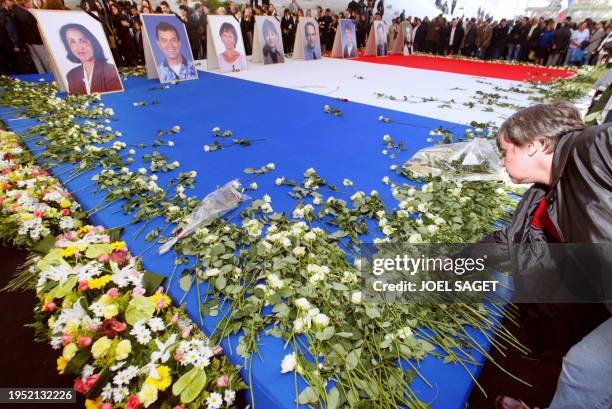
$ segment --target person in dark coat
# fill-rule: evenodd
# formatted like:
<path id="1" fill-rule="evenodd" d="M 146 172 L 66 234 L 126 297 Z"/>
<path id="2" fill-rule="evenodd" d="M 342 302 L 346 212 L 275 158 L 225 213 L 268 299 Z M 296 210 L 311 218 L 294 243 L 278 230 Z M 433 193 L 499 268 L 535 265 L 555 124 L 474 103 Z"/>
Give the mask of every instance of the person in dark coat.
<path id="1" fill-rule="evenodd" d="M 564 25 L 556 29 L 552 39 L 549 56 L 545 65 L 552 66 L 558 65 L 559 61 L 563 62 L 566 53 L 569 46 L 571 35 L 570 23 L 565 23 Z"/>
<path id="2" fill-rule="evenodd" d="M 43 44 L 42 38 L 39 31 L 36 19 L 27 9 L 19 6 L 12 7 L 12 15 L 16 24 L 19 37 L 26 46 L 30 53 L 30 56 L 36 67 L 38 73 L 43 73 L 52 71 L 48 55 Z"/>
<path id="3" fill-rule="evenodd" d="M 524 19 L 519 20 L 515 26 L 512 29 L 508 36 L 507 45 L 508 43 L 508 54 L 505 60 L 518 60 L 521 55 L 521 50 L 525 43 L 529 30 L 529 20 L 526 16 Z"/>
<path id="4" fill-rule="evenodd" d="M 468 25 L 466 31 L 463 41 L 461 45 L 462 51 L 462 55 L 466 56 L 471 57 L 475 54 L 476 50 L 476 43 L 478 32 L 478 30 L 475 19 L 468 20 Z"/>
<path id="5" fill-rule="evenodd" d="M 283 17 L 281 20 L 282 39 L 286 53 L 293 53 L 294 38 L 295 28 L 296 24 L 288 9 L 285 9 Z"/>
<path id="6" fill-rule="evenodd" d="M 463 27 L 459 25 L 457 19 L 453 19 L 451 22 L 451 26 L 450 29 L 445 37 L 446 49 L 446 54 L 453 55 L 457 55 L 464 36 L 464 31 Z"/>
<path id="7" fill-rule="evenodd" d="M 426 51 L 425 41 L 429 23 L 428 17 L 425 17 L 421 23 L 421 24 L 416 27 L 414 42 L 414 49 L 418 52 Z"/>
<path id="8" fill-rule="evenodd" d="M 502 158 L 501 163 L 514 183 L 533 183 L 522 197 L 508 225 L 486 237 L 483 242 L 497 244 L 501 253 L 513 258 L 513 275 L 515 287 L 523 281 L 521 288 L 527 291 L 538 288 L 531 294 L 534 304 L 520 304 L 520 321 L 534 318 L 538 312 L 543 322 L 556 324 L 560 328 L 545 337 L 555 337 L 557 331 L 563 336 L 577 319 L 566 313 L 568 304 L 556 304 L 541 298 L 542 294 L 560 294 L 557 289 L 565 289 L 563 296 L 594 303 L 606 303 L 610 311 L 612 260 L 608 249 L 612 239 L 612 208 L 609 201 L 612 195 L 612 123 L 586 127 L 577 109 L 567 102 L 536 105 L 517 112 L 504 122 L 496 136 Z M 612 383 L 612 319 L 608 312 L 602 323 L 571 347 L 563 359 L 557 387 L 549 408 L 594 408 L 609 400 Z M 504 396 L 496 399 L 496 408 L 526 408 L 521 401 Z M 589 317 L 577 317 L 583 321 Z M 532 312 L 529 317 L 524 312 Z"/>
<path id="9" fill-rule="evenodd" d="M 130 30 L 130 25 L 129 20 L 121 11 L 117 5 L 114 2 L 111 6 L 111 16 L 112 22 L 117 39 L 119 52 L 123 58 L 125 65 L 129 66 L 133 66 L 137 65 L 137 55 Z"/>
<path id="10" fill-rule="evenodd" d="M 508 25 L 506 19 L 502 19 L 500 22 L 493 30 L 491 41 L 491 58 L 494 60 L 500 59 L 502 57 L 504 50 L 506 46 L 508 35 Z"/>

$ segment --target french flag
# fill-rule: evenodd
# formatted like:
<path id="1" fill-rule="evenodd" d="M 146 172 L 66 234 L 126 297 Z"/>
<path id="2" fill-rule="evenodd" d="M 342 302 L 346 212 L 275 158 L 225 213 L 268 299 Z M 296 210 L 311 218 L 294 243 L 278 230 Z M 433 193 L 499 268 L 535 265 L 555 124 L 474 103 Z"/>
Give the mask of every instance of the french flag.
<path id="1" fill-rule="evenodd" d="M 564 19 L 565 18 L 565 14 L 571 5 L 573 0 L 561 0 L 561 8 L 558 14 L 558 19 L 559 21 Z"/>

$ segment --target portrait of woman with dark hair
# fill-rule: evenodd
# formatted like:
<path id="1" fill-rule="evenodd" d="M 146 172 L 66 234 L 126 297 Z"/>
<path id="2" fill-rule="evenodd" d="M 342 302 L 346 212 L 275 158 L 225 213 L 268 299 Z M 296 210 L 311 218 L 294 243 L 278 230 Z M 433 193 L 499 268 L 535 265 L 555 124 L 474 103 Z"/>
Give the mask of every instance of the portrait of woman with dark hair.
<path id="1" fill-rule="evenodd" d="M 237 50 L 238 42 L 238 36 L 237 31 L 233 24 L 225 22 L 220 26 L 219 35 L 220 39 L 225 49 L 223 52 L 218 55 L 218 59 L 219 67 L 221 72 L 234 71 L 246 69 L 246 60 L 244 55 Z"/>
<path id="2" fill-rule="evenodd" d="M 267 18 L 263 23 L 262 27 L 263 41 L 264 39 L 263 54 L 264 64 L 270 64 L 283 63 L 284 60 L 282 43 L 279 43 L 280 38 L 277 30 L 273 23 Z"/>
<path id="3" fill-rule="evenodd" d="M 85 26 L 75 23 L 70 23 L 61 27 L 60 32 L 60 37 L 66 50 L 66 57 L 70 62 L 80 64 L 72 69 L 66 75 L 69 93 L 81 94 L 102 93 L 124 90 L 115 64 L 108 63 L 101 45 L 98 39 Z"/>

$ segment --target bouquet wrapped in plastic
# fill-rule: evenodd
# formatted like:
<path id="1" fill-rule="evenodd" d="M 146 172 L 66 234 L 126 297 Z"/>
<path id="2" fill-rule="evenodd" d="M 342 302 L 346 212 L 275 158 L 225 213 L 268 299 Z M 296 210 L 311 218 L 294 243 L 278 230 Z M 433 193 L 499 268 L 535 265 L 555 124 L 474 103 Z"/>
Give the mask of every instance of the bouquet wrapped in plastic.
<path id="1" fill-rule="evenodd" d="M 198 228 L 209 224 L 216 219 L 238 206 L 243 201 L 250 198 L 242 194 L 240 182 L 236 179 L 227 183 L 223 186 L 207 195 L 193 212 L 186 219 L 183 224 L 184 226 L 177 235 L 159 248 L 158 254 L 163 254 L 170 250 L 171 247 L 182 238 L 187 236 L 192 233 Z"/>
<path id="2" fill-rule="evenodd" d="M 500 159 L 492 141 L 481 138 L 476 138 L 471 141 L 433 146 L 419 150 L 412 158 L 403 165 L 404 168 L 411 171 L 417 176 L 425 177 L 430 176 L 438 176 L 460 181 L 493 180 L 509 180 L 506 173 L 499 163 Z"/>

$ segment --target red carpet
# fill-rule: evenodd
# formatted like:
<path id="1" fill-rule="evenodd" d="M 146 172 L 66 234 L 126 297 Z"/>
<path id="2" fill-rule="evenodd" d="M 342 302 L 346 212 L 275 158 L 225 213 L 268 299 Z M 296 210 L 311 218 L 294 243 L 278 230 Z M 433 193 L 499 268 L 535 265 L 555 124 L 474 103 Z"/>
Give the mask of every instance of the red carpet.
<path id="1" fill-rule="evenodd" d="M 562 69 L 544 68 L 532 66 L 504 64 L 505 63 L 495 63 L 446 58 L 442 58 L 444 57 L 391 55 L 386 57 L 363 56 L 355 59 L 359 61 L 407 67 L 411 68 L 432 70 L 448 72 L 467 75 L 487 77 L 518 81 L 537 80 L 541 82 L 550 82 L 558 78 L 563 78 L 572 76 L 575 72 Z"/>

